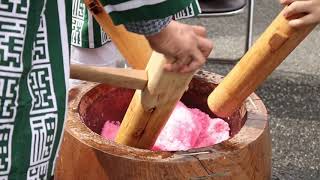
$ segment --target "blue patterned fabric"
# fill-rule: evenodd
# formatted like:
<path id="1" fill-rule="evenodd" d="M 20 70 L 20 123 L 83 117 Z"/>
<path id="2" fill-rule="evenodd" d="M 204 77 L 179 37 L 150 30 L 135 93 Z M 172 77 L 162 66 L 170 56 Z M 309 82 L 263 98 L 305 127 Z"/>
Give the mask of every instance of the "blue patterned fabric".
<path id="1" fill-rule="evenodd" d="M 153 35 L 158 33 L 168 25 L 172 19 L 172 16 L 168 16 L 168 17 L 161 19 L 148 20 L 144 21 L 132 22 L 125 24 L 125 26 L 128 31 L 140 34 L 147 36 Z"/>

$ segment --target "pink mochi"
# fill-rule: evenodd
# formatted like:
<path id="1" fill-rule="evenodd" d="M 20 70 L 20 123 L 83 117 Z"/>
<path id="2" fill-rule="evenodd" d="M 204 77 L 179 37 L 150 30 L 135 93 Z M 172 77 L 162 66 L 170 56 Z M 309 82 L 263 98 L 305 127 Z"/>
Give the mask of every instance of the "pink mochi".
<path id="1" fill-rule="evenodd" d="M 187 150 L 192 148 L 196 142 L 200 133 L 202 127 L 199 123 L 192 118 L 193 117 L 192 113 L 182 102 L 178 102 L 174 110 L 165 126 L 159 135 L 157 140 L 152 150 L 174 151 L 179 150 Z"/>
<path id="2" fill-rule="evenodd" d="M 120 122 L 118 121 L 106 121 L 103 127 L 101 134 L 103 137 L 109 140 L 114 140 L 118 131 L 120 127 Z"/>
<path id="3" fill-rule="evenodd" d="M 152 149 L 156 151 L 160 150 L 163 151 L 175 151 L 188 150 L 193 148 L 197 148 L 204 147 L 216 144 L 228 139 L 229 137 L 229 125 L 223 120 L 219 118 L 211 118 L 205 113 L 197 109 L 190 109 L 183 104 L 182 102 L 178 102 L 174 110 L 165 126 L 162 130 L 155 144 Z M 113 141 L 120 126 L 119 122 L 111 121 L 106 121 L 102 130 L 101 135 L 105 138 Z"/>

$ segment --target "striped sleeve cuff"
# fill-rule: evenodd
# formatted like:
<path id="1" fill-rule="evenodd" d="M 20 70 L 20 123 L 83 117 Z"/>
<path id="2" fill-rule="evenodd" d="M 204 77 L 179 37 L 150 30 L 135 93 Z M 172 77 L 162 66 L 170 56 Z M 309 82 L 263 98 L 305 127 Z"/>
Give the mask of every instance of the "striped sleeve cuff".
<path id="1" fill-rule="evenodd" d="M 168 17 L 162 19 L 158 19 L 141 21 L 126 23 L 125 26 L 128 31 L 147 36 L 150 36 L 158 33 L 163 29 L 171 22 L 172 18 L 172 16 L 168 16 Z"/>

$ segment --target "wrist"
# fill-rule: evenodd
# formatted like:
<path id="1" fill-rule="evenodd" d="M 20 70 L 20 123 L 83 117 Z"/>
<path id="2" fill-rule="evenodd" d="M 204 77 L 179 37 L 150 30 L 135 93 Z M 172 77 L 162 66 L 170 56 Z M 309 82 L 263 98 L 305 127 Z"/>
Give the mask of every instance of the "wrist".
<path id="1" fill-rule="evenodd" d="M 146 38 L 149 42 L 152 47 L 156 42 L 158 46 L 159 45 L 161 44 L 170 38 L 170 34 L 171 35 L 173 34 L 169 32 L 172 31 L 172 28 L 175 32 L 176 30 L 177 29 L 171 27 L 174 26 L 174 22 L 176 21 L 171 21 L 169 24 L 158 33 L 152 35 L 146 36 L 145 36 Z"/>
<path id="2" fill-rule="evenodd" d="M 147 21 L 132 22 L 125 24 L 126 29 L 131 32 L 132 32 L 146 36 L 151 36 L 155 35 L 159 33 L 164 29 L 165 29 L 172 19 L 172 16 L 168 16 L 168 17 L 162 19 L 146 20 Z"/>

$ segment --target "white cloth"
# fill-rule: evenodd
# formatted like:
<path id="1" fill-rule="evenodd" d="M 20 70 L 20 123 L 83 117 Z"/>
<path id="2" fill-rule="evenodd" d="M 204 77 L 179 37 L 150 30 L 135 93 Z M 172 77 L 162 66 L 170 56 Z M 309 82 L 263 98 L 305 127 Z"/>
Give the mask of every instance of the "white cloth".
<path id="1" fill-rule="evenodd" d="M 71 46 L 71 64 L 83 64 L 95 66 L 100 66 L 117 67 L 122 68 L 126 67 L 126 63 L 123 57 L 119 52 L 113 43 L 109 42 L 111 43 L 107 43 L 101 47 L 97 48 L 84 48 L 73 46 Z M 70 82 L 70 88 L 72 88 L 77 85 L 81 83 L 82 83 L 82 81 L 73 79 L 70 79 L 69 84 Z"/>
<path id="2" fill-rule="evenodd" d="M 71 63 L 80 64 L 86 64 L 91 65 L 102 66 L 119 67 L 124 66 L 124 59 L 117 49 L 113 43 L 108 43 L 98 48 L 84 48 L 73 46 L 71 46 Z"/>

